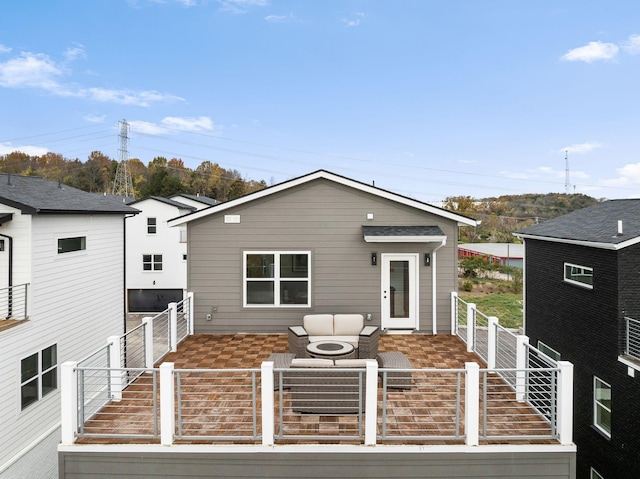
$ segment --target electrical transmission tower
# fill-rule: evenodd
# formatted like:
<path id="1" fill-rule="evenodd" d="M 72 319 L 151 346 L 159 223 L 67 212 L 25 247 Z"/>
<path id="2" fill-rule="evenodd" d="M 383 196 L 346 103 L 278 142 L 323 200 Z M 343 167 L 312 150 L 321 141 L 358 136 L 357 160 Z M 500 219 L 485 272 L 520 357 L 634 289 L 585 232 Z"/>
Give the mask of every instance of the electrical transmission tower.
<path id="1" fill-rule="evenodd" d="M 120 142 L 119 155 L 119 160 L 113 187 L 112 194 L 134 199 L 135 198 L 131 173 L 129 167 L 128 141 L 129 123 L 125 120 L 119 121 L 119 128 L 120 132 L 119 137 Z"/>
<path id="2" fill-rule="evenodd" d="M 568 154 L 568 150 L 565 150 L 565 192 L 567 195 L 571 194 L 570 174 L 569 165 Z"/>

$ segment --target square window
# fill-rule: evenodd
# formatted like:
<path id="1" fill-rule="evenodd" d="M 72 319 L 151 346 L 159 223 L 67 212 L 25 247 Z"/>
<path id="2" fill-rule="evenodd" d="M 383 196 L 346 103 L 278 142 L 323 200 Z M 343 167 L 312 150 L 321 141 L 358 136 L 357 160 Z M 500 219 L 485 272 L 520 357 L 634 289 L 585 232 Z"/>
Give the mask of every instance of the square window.
<path id="1" fill-rule="evenodd" d="M 162 271 L 163 267 L 162 265 L 163 259 L 161 254 L 143 254 L 143 271 Z"/>
<path id="2" fill-rule="evenodd" d="M 301 307 L 310 306 L 310 252 L 281 252 L 270 251 L 266 252 L 244 252 L 244 306 Z"/>

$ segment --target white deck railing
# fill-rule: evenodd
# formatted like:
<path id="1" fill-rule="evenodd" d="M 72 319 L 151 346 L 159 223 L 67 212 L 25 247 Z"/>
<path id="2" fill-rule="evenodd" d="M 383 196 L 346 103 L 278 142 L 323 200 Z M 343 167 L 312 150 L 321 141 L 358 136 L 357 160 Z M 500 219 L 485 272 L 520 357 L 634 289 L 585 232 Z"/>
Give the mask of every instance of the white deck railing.
<path id="1" fill-rule="evenodd" d="M 640 321 L 636 319 L 625 317 L 625 341 L 624 354 L 640 361 Z"/>

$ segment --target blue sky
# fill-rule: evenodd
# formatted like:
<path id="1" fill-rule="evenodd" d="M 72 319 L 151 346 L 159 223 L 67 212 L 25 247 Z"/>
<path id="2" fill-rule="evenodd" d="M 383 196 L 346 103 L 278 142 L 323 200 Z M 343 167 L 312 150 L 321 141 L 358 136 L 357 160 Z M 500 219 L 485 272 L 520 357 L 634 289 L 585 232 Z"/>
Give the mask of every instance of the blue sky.
<path id="1" fill-rule="evenodd" d="M 477 198 L 507 194 L 565 192 L 565 155 L 568 151 L 571 191 L 601 198 L 640 197 L 640 2 L 633 0 L 610 2 L 583 0 L 384 0 L 30 0 L 2 2 L 0 11 L 0 155 L 16 150 L 38 155 L 50 151 L 84 161 L 94 149 L 119 159 L 118 121 L 125 118 L 130 124 L 129 156 L 147 163 L 157 156 L 181 158 L 191 169 L 208 159 L 251 179 L 280 182 L 321 168 L 424 201 L 440 201 L 449 196 L 469 195 Z"/>

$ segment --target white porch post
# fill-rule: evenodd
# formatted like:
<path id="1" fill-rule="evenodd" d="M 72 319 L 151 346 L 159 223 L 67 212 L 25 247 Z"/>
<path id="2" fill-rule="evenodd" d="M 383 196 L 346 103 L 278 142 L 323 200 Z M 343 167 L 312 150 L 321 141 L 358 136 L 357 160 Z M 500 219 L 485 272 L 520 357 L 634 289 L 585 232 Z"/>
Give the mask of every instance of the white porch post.
<path id="1" fill-rule="evenodd" d="M 72 361 L 66 361 L 61 366 L 61 442 L 65 445 L 70 445 L 74 443 L 78 424 L 78 374 L 76 368 L 79 363 Z"/>
<path id="2" fill-rule="evenodd" d="M 474 352 L 474 337 L 475 333 L 476 311 L 476 304 L 472 303 L 467 303 L 467 352 Z"/>
<path id="3" fill-rule="evenodd" d="M 175 352 L 177 349 L 177 303 L 173 302 L 168 304 L 169 312 L 169 328 L 170 336 L 169 340 L 170 342 L 169 346 L 171 352 Z"/>
<path id="4" fill-rule="evenodd" d="M 479 413 L 480 395 L 479 386 L 480 382 L 479 373 L 479 365 L 473 362 L 465 363 L 465 427 L 466 445 L 475 446 L 479 445 Z"/>
<path id="5" fill-rule="evenodd" d="M 274 412 L 274 361 L 263 361 L 261 367 L 261 376 L 262 422 L 262 445 L 269 446 L 274 444 L 275 419 Z"/>
<path id="6" fill-rule="evenodd" d="M 377 432 L 377 404 L 378 364 L 376 360 L 371 359 L 366 361 L 365 392 L 365 445 L 372 446 L 376 444 Z"/>
<path id="7" fill-rule="evenodd" d="M 451 294 L 451 335 L 457 335 L 458 331 L 458 316 L 457 312 L 458 308 L 457 309 L 458 302 L 457 304 L 458 294 L 454 290 Z"/>
<path id="8" fill-rule="evenodd" d="M 111 398 L 115 401 L 120 401 L 122 398 L 123 383 L 122 385 L 122 368 L 125 367 L 121 364 L 120 337 L 118 336 L 111 336 L 107 338 L 109 355 L 109 369 Z"/>
<path id="9" fill-rule="evenodd" d="M 573 378 L 574 368 L 573 364 L 567 361 L 558 361 L 559 375 L 557 388 L 558 392 L 557 403 L 557 423 L 559 440 L 562 445 L 567 445 L 572 443 L 573 412 Z"/>
<path id="10" fill-rule="evenodd" d="M 144 324 L 144 344 L 145 366 L 147 368 L 153 368 L 154 364 L 154 341 L 153 324 L 152 317 L 146 317 L 142 320 Z"/>
<path id="11" fill-rule="evenodd" d="M 174 369 L 174 363 L 162 363 L 160 366 L 160 421 L 161 445 L 172 445 L 174 436 L 175 426 L 175 383 L 173 375 Z"/>
<path id="12" fill-rule="evenodd" d="M 189 335 L 193 335 L 194 333 L 194 293 L 192 292 L 188 292 L 187 295 L 189 307 L 188 314 L 189 312 L 189 319 L 188 323 L 189 327 Z"/>
<path id="13" fill-rule="evenodd" d="M 497 333 L 497 328 L 499 321 L 497 317 L 493 316 L 488 317 L 488 344 L 487 355 L 488 357 L 487 361 L 488 369 L 495 369 L 496 365 L 497 343 L 498 336 Z"/>
<path id="14" fill-rule="evenodd" d="M 516 338 L 517 349 L 516 350 L 516 400 L 519 402 L 523 402 L 525 398 L 526 388 L 526 379 L 527 373 L 525 370 L 527 367 L 527 347 L 529 343 L 529 336 L 519 335 Z"/>

